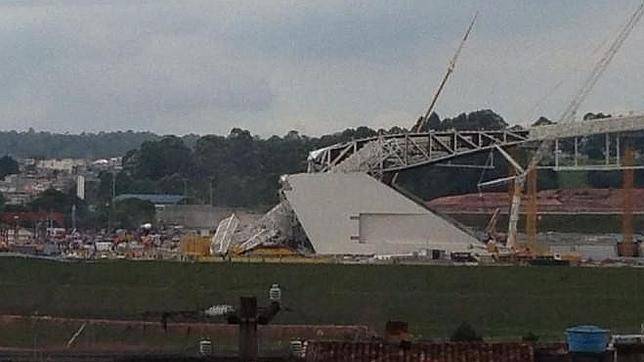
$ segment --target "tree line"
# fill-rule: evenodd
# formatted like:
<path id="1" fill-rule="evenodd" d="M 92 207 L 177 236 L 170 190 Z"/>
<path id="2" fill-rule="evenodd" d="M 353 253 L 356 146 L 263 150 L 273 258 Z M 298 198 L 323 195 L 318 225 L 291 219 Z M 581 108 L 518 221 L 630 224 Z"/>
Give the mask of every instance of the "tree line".
<path id="1" fill-rule="evenodd" d="M 151 192 L 185 194 L 194 201 L 222 205 L 237 207 L 267 208 L 278 201 L 278 178 L 282 175 L 306 171 L 308 153 L 313 150 L 342 142 L 389 133 L 406 132 L 405 128 L 397 127 L 377 130 L 365 126 L 319 137 L 309 137 L 292 130 L 282 137 L 276 136 L 265 139 L 252 135 L 249 131 L 235 128 L 226 136 L 206 135 L 197 139 L 193 147 L 189 147 L 183 139 L 173 136 L 143 142 L 139 148 L 130 151 L 123 158 L 124 168 L 115 181 L 117 193 L 147 193 Z M 441 120 L 435 113 L 430 118 L 429 126 L 436 129 L 501 129 L 508 126 L 502 117 L 490 110 L 482 110 Z M 109 197 L 112 174 L 104 174 L 100 196 Z"/>
<path id="2" fill-rule="evenodd" d="M 125 205 L 113 208 L 111 204 L 113 184 L 117 195 L 128 193 L 161 193 L 186 195 L 191 202 L 231 207 L 242 207 L 265 210 L 278 202 L 278 180 L 281 175 L 306 171 L 308 153 L 313 150 L 342 142 L 389 133 L 406 132 L 405 128 L 397 127 L 376 130 L 368 127 L 358 127 L 318 137 L 310 137 L 291 130 L 285 136 L 259 137 L 239 128 L 232 129 L 228 135 L 179 136 L 160 136 L 146 133 L 122 132 L 127 135 L 121 145 L 114 145 L 99 151 L 106 155 L 118 149 L 126 148 L 135 137 L 140 137 L 140 143 L 123 153 L 123 170 L 115 174 L 106 172 L 100 174 L 98 183 L 87 186 L 88 200 L 77 207 L 78 220 L 87 225 L 105 225 L 110 217 L 124 225 L 133 225 L 140 221 L 130 210 L 137 209 L 146 217 L 154 210 L 149 204 Z M 440 196 L 477 192 L 477 183 L 484 180 L 507 176 L 510 172 L 508 163 L 497 156 L 494 170 L 441 167 L 420 168 L 401 173 L 397 181 L 399 185 L 425 201 Z M 621 187 L 621 172 L 557 172 L 542 170 L 539 179 L 539 189 L 566 187 Z M 443 119 L 433 113 L 427 123 L 427 128 L 439 130 L 458 129 L 492 130 L 505 128 L 509 126 L 502 117 L 491 110 L 481 110 Z M 27 206 L 34 210 L 53 209 L 67 213 L 73 203 L 80 203 L 76 200 L 50 191 Z M 583 138 L 579 146 L 580 152 L 590 158 L 600 160 L 603 156 L 603 136 Z M 482 165 L 488 163 L 489 154 L 475 154 L 458 162 Z M 629 141 L 640 153 L 644 153 L 644 135 L 636 134 Z M 63 138 L 73 143 L 77 139 L 108 136 L 95 134 Z M 0 166 L 5 165 L 9 173 L 13 172 L 13 162 L 0 158 Z M 525 163 L 529 153 L 519 148 L 515 155 Z M 641 171 L 637 171 L 637 186 L 643 186 L 644 179 Z M 588 114 L 584 119 L 594 119 L 608 116 L 601 114 Z M 553 123 L 542 117 L 537 122 L 541 124 Z M 73 157 L 76 153 L 58 153 L 63 157 Z"/>

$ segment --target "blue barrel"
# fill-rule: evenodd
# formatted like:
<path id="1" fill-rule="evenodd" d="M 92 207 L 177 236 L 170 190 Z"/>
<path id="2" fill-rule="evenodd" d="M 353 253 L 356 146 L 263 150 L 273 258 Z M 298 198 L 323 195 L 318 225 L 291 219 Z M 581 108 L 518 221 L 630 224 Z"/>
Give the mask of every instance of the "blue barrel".
<path id="1" fill-rule="evenodd" d="M 569 328 L 566 330 L 566 334 L 569 352 L 592 353 L 601 353 L 605 351 L 609 340 L 609 331 L 592 325 L 582 325 Z"/>

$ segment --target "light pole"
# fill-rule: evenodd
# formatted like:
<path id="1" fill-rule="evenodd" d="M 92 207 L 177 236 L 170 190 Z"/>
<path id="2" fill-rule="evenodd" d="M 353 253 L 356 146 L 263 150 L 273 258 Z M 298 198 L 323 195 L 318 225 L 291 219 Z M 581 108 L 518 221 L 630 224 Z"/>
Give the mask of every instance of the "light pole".
<path id="1" fill-rule="evenodd" d="M 214 204 L 214 188 L 213 183 L 215 179 L 214 177 L 210 177 L 209 181 L 209 190 L 210 202 L 210 206 L 213 206 Z"/>
<path id="2" fill-rule="evenodd" d="M 109 204 L 108 218 L 107 229 L 107 233 L 109 233 L 111 229 L 112 217 L 113 212 L 114 208 L 114 202 L 116 194 L 116 175 L 114 170 L 111 170 L 111 181 L 112 185 L 111 190 L 111 200 Z"/>
<path id="3" fill-rule="evenodd" d="M 112 170 L 112 202 L 113 202 L 116 195 L 116 174 L 114 170 Z"/>

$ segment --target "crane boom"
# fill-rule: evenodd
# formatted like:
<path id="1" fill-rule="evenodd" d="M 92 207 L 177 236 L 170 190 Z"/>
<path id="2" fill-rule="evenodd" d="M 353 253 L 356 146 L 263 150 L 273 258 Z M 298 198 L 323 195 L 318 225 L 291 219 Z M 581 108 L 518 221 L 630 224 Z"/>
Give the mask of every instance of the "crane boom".
<path id="1" fill-rule="evenodd" d="M 590 93 L 597 82 L 634 28 L 641 19 L 644 12 L 644 2 L 643 0 L 634 13 L 628 18 L 626 23 L 624 24 L 606 52 L 595 65 L 592 70 L 559 119 L 559 123 L 569 122 L 573 120 L 576 113 L 583 102 Z M 517 226 L 519 218 L 519 213 L 522 194 L 527 175 L 530 171 L 535 169 L 549 151 L 556 136 L 556 134 L 546 135 L 531 159 L 526 170 L 515 178 L 514 190 L 512 200 L 509 220 L 507 246 L 514 249 L 517 245 Z"/>
<path id="2" fill-rule="evenodd" d="M 476 12 L 469 25 L 455 53 L 451 59 L 448 66 L 447 70 L 439 86 L 435 92 L 430 102 L 430 104 L 425 114 L 413 128 L 413 130 L 417 131 L 421 131 L 424 126 L 426 125 L 439 97 L 447 82 L 450 76 L 453 72 L 455 68 L 456 62 L 472 30 L 476 20 L 478 16 L 478 12 Z"/>

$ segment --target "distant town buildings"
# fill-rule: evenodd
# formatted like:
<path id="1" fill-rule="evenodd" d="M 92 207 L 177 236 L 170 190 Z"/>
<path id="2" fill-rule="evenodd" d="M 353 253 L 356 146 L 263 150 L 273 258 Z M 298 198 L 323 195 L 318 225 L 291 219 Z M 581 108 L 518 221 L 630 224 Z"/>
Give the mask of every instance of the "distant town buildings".
<path id="1" fill-rule="evenodd" d="M 99 173 L 103 171 L 115 171 L 121 169 L 121 157 L 94 160 L 84 159 L 46 159 L 42 160 L 31 158 L 18 159 L 20 170 L 18 174 L 9 175 L 0 181 L 0 192 L 4 195 L 6 205 L 23 205 L 31 201 L 39 194 L 48 189 L 53 189 L 65 192 L 76 185 L 76 193 L 79 198 L 84 199 L 86 187 L 86 183 L 97 181 Z"/>
<path id="2" fill-rule="evenodd" d="M 38 160 L 36 163 L 36 167 L 39 169 L 57 171 L 62 171 L 67 172 L 71 174 L 81 168 L 85 168 L 88 164 L 88 160 L 82 159 L 73 159 L 68 158 L 64 159 L 54 159 Z"/>

